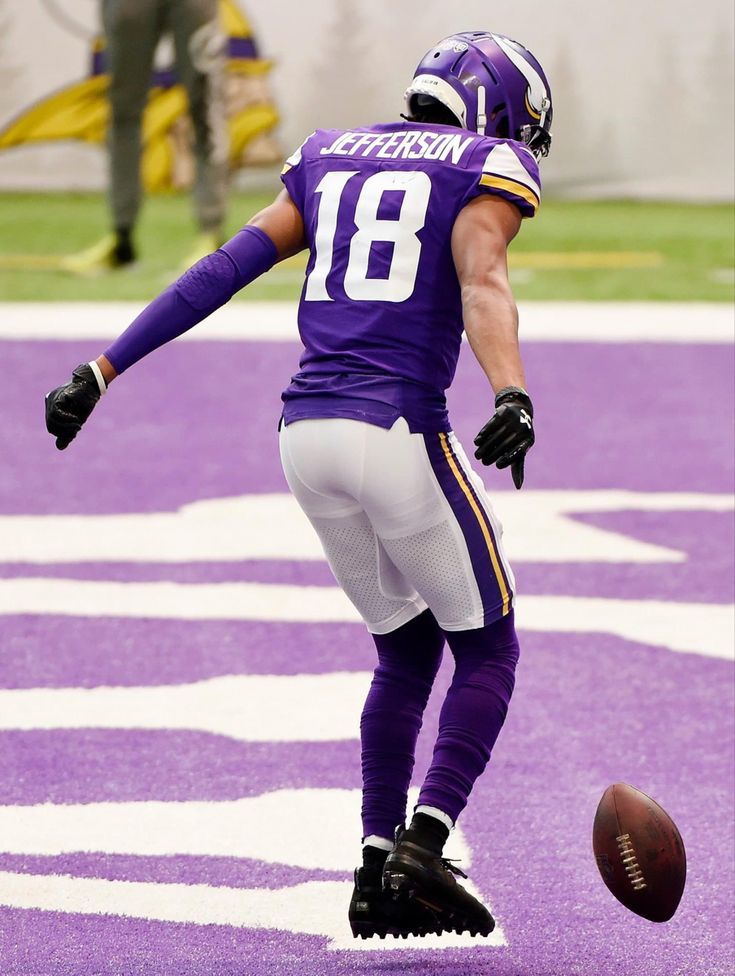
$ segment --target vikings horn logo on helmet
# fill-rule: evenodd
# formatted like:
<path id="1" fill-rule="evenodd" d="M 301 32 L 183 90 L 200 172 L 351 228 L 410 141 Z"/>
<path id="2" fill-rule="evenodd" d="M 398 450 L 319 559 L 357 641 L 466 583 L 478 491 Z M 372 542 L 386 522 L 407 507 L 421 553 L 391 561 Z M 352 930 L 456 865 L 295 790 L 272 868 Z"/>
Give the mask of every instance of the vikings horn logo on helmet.
<path id="1" fill-rule="evenodd" d="M 526 95 L 526 107 L 530 115 L 543 124 L 543 118 L 550 105 L 550 101 L 544 81 L 533 66 L 515 46 L 514 42 L 502 35 L 490 34 L 493 39 L 514 65 L 523 75 L 528 83 L 528 89 Z"/>

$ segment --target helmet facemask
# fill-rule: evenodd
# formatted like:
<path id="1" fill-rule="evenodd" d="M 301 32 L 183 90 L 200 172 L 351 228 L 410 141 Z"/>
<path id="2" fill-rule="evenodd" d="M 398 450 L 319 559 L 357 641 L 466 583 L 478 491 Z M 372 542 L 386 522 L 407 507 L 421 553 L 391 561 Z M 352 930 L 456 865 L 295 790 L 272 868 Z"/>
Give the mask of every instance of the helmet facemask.
<path id="1" fill-rule="evenodd" d="M 543 110 L 541 123 L 535 125 L 527 124 L 520 128 L 520 140 L 529 148 L 536 158 L 546 157 L 549 153 L 552 140 L 551 131 L 550 133 L 553 111 L 550 102 L 547 98 L 548 107 Z"/>

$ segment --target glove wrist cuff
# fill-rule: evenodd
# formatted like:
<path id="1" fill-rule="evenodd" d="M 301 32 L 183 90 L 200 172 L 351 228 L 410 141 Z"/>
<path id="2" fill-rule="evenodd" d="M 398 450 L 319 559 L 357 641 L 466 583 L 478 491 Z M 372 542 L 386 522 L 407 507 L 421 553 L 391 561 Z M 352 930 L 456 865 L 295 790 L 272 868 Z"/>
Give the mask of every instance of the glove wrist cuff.
<path id="1" fill-rule="evenodd" d="M 524 388 L 509 386 L 498 391 L 495 397 L 495 405 L 496 409 L 502 404 L 512 400 L 521 402 L 533 417 L 533 408 L 530 396 Z"/>
<path id="2" fill-rule="evenodd" d="M 89 366 L 95 378 L 101 395 L 104 395 L 107 391 L 108 387 L 100 368 L 95 361 L 90 361 L 87 365 Z"/>

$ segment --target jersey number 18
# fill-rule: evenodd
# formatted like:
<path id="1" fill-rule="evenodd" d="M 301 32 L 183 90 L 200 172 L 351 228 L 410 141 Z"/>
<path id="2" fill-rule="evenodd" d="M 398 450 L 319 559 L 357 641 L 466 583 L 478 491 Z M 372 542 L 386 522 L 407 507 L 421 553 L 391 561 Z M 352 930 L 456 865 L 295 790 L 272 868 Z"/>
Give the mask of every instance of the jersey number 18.
<path id="1" fill-rule="evenodd" d="M 424 226 L 431 190 L 431 180 L 425 172 L 392 172 L 382 171 L 365 179 L 357 201 L 353 219 L 357 229 L 351 239 L 348 262 L 343 283 L 347 298 L 356 301 L 403 302 L 411 297 L 415 287 L 421 249 L 418 233 Z M 348 182 L 359 174 L 355 171 L 334 171 L 326 173 L 314 191 L 320 195 L 314 239 L 315 263 L 307 279 L 304 301 L 334 301 L 327 289 L 327 279 L 332 269 L 339 208 L 343 192 Z M 388 276 L 383 278 L 368 277 L 368 267 L 373 242 L 389 242 L 394 245 Z M 378 218 L 378 210 L 384 191 L 403 191 L 404 197 L 398 219 Z"/>

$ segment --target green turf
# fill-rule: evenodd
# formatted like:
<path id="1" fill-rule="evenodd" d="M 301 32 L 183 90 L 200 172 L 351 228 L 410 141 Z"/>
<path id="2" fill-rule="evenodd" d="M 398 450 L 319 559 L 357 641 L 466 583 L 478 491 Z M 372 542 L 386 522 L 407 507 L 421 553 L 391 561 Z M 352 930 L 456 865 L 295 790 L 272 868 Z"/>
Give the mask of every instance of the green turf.
<path id="1" fill-rule="evenodd" d="M 631 252 L 660 258 L 657 267 L 528 269 L 520 266 L 512 275 L 518 299 L 730 301 L 733 297 L 733 209 L 727 205 L 692 205 L 668 203 L 546 201 L 537 219 L 527 222 L 512 248 L 522 265 L 525 252 L 552 252 L 556 263 L 579 252 Z M 135 268 L 85 279 L 55 271 L 1 270 L 2 255 L 70 254 L 86 247 L 105 234 L 107 216 L 103 197 L 91 194 L 0 194 L 0 298 L 6 300 L 141 300 L 153 298 L 175 275 L 191 244 L 194 235 L 189 198 L 185 196 L 151 197 L 146 202 L 137 235 L 141 258 Z M 302 272 L 297 261 L 273 270 L 241 294 L 244 299 L 284 299 L 298 297 Z M 270 196 L 250 193 L 232 196 L 228 226 L 232 232 L 268 201 Z"/>

